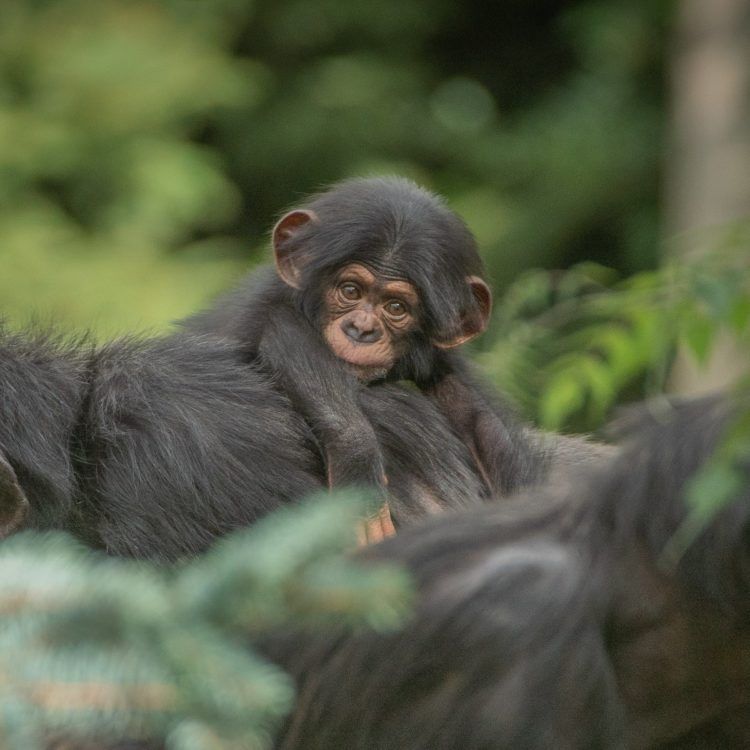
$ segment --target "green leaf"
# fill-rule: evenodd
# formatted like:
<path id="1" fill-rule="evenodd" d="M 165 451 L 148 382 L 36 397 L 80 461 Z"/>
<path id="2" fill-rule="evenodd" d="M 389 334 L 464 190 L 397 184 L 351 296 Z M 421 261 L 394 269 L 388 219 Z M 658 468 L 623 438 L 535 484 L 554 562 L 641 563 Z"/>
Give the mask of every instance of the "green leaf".
<path id="1" fill-rule="evenodd" d="M 549 429 L 560 429 L 568 418 L 583 406 L 585 396 L 581 380 L 570 371 L 565 371 L 553 380 L 543 394 L 540 406 L 540 417 L 542 425 Z"/>
<path id="2" fill-rule="evenodd" d="M 615 384 L 610 371 L 602 362 L 592 357 L 586 357 L 581 361 L 580 371 L 585 381 L 590 399 L 590 410 L 596 420 L 602 419 L 612 404 L 616 394 Z"/>
<path id="3" fill-rule="evenodd" d="M 721 275 L 714 276 L 702 274 L 695 280 L 695 292 L 697 297 L 704 302 L 711 316 L 717 320 L 725 320 L 730 310 L 731 300 L 735 297 L 737 289 L 737 281 L 736 277 Z"/>
<path id="4" fill-rule="evenodd" d="M 730 326 L 739 336 L 747 333 L 750 326 L 750 293 L 749 295 L 741 296 L 735 299 L 729 312 L 728 318 Z"/>
<path id="5" fill-rule="evenodd" d="M 683 321 L 682 336 L 684 341 L 697 360 L 699 364 L 705 364 L 711 351 L 716 331 L 716 324 L 710 320 L 697 313 L 692 318 Z"/>
<path id="6" fill-rule="evenodd" d="M 633 345 L 632 336 L 625 328 L 616 325 L 600 326 L 590 337 L 590 345 L 592 349 L 600 351 L 604 357 L 610 372 L 613 383 L 620 386 L 626 383 L 638 370 L 643 364 L 643 360 L 639 355 L 638 348 Z"/>

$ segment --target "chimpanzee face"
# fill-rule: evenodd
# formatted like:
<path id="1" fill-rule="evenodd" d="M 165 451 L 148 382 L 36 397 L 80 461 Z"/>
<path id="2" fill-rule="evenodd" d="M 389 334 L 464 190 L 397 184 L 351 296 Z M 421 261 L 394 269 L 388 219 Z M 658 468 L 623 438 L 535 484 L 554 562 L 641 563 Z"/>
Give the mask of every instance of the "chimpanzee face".
<path id="1" fill-rule="evenodd" d="M 452 348 L 472 339 L 487 327 L 492 304 L 491 290 L 482 279 L 453 262 L 461 253 L 438 242 L 426 245 L 437 257 L 447 254 L 453 261 L 444 264 L 454 277 L 451 284 L 444 284 L 437 303 L 443 307 L 444 319 L 453 321 L 448 331 L 428 324 L 426 299 L 422 295 L 431 293 L 411 281 L 420 277 L 419 262 L 408 256 L 382 258 L 393 255 L 381 244 L 368 245 L 367 239 L 378 234 L 366 209 L 361 216 L 345 216 L 327 225 L 312 209 L 296 209 L 283 216 L 272 231 L 274 256 L 279 277 L 303 298 L 314 302 L 314 313 L 306 311 L 311 323 L 317 327 L 334 354 L 352 367 L 363 380 L 374 380 L 386 376 L 400 358 L 408 354 L 410 347 Z M 365 241 L 361 245 L 351 239 L 352 229 L 358 226 Z M 333 248 L 339 259 L 340 266 L 329 263 Z M 394 247 L 399 245 L 404 238 L 394 237 L 389 240 Z"/>
<path id="2" fill-rule="evenodd" d="M 324 338 L 335 355 L 354 367 L 365 380 L 383 376 L 392 368 L 395 362 L 406 350 L 409 335 L 419 328 L 420 300 L 416 288 L 409 281 L 384 278 L 360 263 L 351 263 L 340 269 L 325 292 L 323 329 Z"/>

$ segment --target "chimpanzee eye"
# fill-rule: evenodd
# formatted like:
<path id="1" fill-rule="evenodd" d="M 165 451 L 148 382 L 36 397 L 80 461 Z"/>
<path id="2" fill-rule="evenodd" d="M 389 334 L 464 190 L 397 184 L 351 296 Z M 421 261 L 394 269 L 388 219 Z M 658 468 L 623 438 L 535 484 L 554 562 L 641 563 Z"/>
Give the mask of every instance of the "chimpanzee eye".
<path id="1" fill-rule="evenodd" d="M 385 304 L 384 309 L 389 316 L 396 319 L 403 318 L 407 313 L 407 308 L 405 304 L 398 300 L 391 300 Z"/>
<path id="2" fill-rule="evenodd" d="M 349 301 L 355 301 L 361 299 L 361 291 L 359 287 L 352 282 L 345 282 L 339 285 L 339 292 L 343 298 Z"/>

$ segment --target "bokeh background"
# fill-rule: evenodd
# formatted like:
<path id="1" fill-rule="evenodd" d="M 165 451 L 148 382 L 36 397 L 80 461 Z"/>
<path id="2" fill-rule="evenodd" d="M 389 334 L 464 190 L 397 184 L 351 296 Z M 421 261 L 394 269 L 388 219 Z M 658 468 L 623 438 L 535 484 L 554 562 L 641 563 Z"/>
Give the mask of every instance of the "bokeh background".
<path id="1" fill-rule="evenodd" d="M 529 269 L 582 269 L 572 282 L 576 295 L 585 284 L 609 285 L 691 251 L 695 230 L 735 222 L 750 213 L 750 3 L 746 0 L 505 0 L 501 2 L 432 0 L 374 0 L 365 4 L 339 0 L 3 0 L 0 28 L 0 312 L 13 326 L 37 319 L 104 337 L 128 331 L 156 332 L 198 307 L 268 255 L 266 236 L 279 212 L 309 192 L 345 176 L 393 173 L 408 175 L 444 195 L 477 235 L 498 297 Z M 559 292 L 551 276 L 530 283 L 543 307 Z M 480 345 L 490 352 L 507 333 L 498 322 Z M 502 377 L 509 355 L 497 349 L 488 369 Z M 643 381 L 636 377 L 628 395 L 643 395 Z M 520 402 L 534 399 L 517 384 Z"/>
<path id="2" fill-rule="evenodd" d="M 478 364 L 526 417 L 549 429 L 594 430 L 625 402 L 657 394 L 711 389 L 739 381 L 750 395 L 750 0 L 40 0 L 0 0 L 0 317 L 11 327 L 51 325 L 63 331 L 90 331 L 99 340 L 125 333 L 158 334 L 268 257 L 267 233 L 282 210 L 312 190 L 347 176 L 395 173 L 409 176 L 446 196 L 477 236 L 497 295 L 493 323 L 473 352 Z M 6 621 L 0 631 L 1 732 L 8 747 L 49 747 L 42 729 L 77 731 L 84 737 L 162 735 L 174 749 L 270 747 L 270 733 L 291 704 L 294 689 L 285 675 L 236 645 L 261 629 L 310 617 L 348 618 L 381 629 L 396 626 L 408 609 L 409 587 L 397 570 L 357 569 L 333 556 L 345 548 L 359 507 L 350 499 L 339 506 L 318 504 L 268 522 L 177 576 L 92 559 L 60 537 L 16 537 L 0 549 L 0 600 Z M 735 468 L 750 453 L 750 413 L 745 402 L 715 458 L 691 486 L 688 534 L 697 533 L 718 507 L 735 499 L 742 480 Z M 158 685 L 177 697 L 166 709 Z"/>

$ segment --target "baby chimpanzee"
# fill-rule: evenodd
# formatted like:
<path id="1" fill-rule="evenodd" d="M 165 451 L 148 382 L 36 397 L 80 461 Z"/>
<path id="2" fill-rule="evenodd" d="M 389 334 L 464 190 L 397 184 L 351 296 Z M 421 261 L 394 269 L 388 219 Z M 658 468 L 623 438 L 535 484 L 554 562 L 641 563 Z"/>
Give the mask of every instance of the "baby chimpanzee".
<path id="1" fill-rule="evenodd" d="M 539 470 L 524 442 L 530 438 L 514 430 L 504 415 L 471 377 L 464 359 L 451 350 L 480 334 L 487 325 L 493 303 L 475 241 L 467 227 L 439 198 L 404 178 L 349 180 L 313 197 L 301 207 L 287 213 L 274 227 L 272 238 L 277 273 L 261 273 L 209 310 L 184 322 L 192 331 L 218 333 L 241 343 L 246 357 L 265 366 L 316 434 L 326 461 L 329 485 L 360 484 L 384 488 L 387 483 L 379 443 L 357 400 L 363 383 L 379 380 L 410 380 L 437 400 L 453 428 L 470 449 L 478 471 L 491 494 L 503 494 L 532 480 Z"/>

